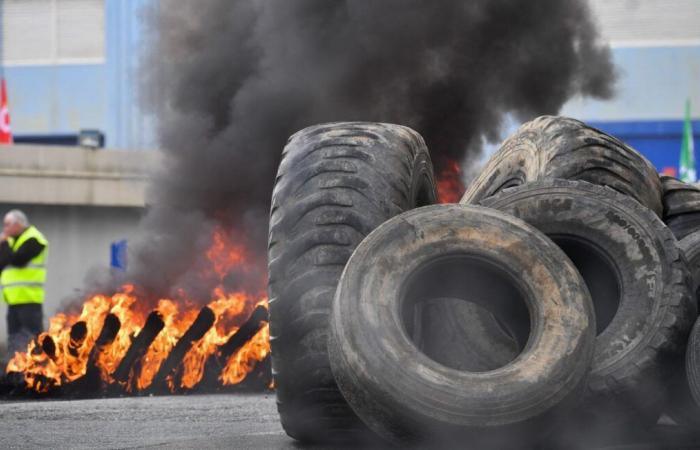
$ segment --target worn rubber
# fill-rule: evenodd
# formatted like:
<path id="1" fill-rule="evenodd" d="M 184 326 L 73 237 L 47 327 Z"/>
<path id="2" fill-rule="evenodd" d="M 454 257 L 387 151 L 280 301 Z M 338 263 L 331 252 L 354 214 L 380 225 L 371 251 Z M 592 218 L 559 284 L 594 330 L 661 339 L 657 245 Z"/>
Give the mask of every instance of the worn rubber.
<path id="1" fill-rule="evenodd" d="M 694 427 L 700 427 L 700 405 L 693 399 L 689 385 L 689 370 L 700 370 L 700 368 L 690 366 L 686 360 L 685 370 L 676 370 L 669 384 L 672 389 L 665 410 L 667 414 L 679 424 Z M 679 246 L 684 255 L 693 280 L 693 291 L 696 304 L 700 305 L 698 293 L 700 289 L 700 230 L 690 234 L 679 241 Z M 691 352 L 691 346 L 689 343 L 686 350 L 686 358 Z"/>
<path id="2" fill-rule="evenodd" d="M 689 235 L 700 230 L 700 212 L 689 212 L 680 214 L 666 218 L 665 222 L 668 227 L 674 234 L 678 240 L 682 240 Z"/>
<path id="3" fill-rule="evenodd" d="M 458 298 L 436 298 L 424 301 L 420 306 L 421 310 L 417 315 L 420 323 L 415 327 L 420 331 L 413 334 L 413 338 L 420 350 L 434 360 L 449 367 L 476 372 L 489 371 L 503 366 L 517 357 L 522 348 L 503 323 L 499 321 L 493 313 L 476 303 L 467 302 Z"/>
<path id="4" fill-rule="evenodd" d="M 273 192 L 268 246 L 271 343 L 278 408 L 283 428 L 291 437 L 304 442 L 354 440 L 364 428 L 343 399 L 331 374 L 326 347 L 330 309 L 336 286 L 346 262 L 362 239 L 384 221 L 415 206 L 434 203 L 436 198 L 431 161 L 423 139 L 411 129 L 399 125 L 353 122 L 344 122 L 312 126 L 293 135 L 284 149 Z"/>
<path id="5" fill-rule="evenodd" d="M 671 229 L 678 240 L 681 240 L 693 232 L 700 230 L 700 188 L 669 176 L 662 176 L 661 179 L 663 190 L 663 217 L 664 221 Z"/>
<path id="6" fill-rule="evenodd" d="M 685 363 L 686 363 L 686 375 L 691 394 L 696 406 L 700 405 L 700 320 L 696 320 L 688 341 Z M 694 424 L 697 425 L 700 420 L 694 418 Z"/>
<path id="7" fill-rule="evenodd" d="M 700 298 L 699 294 L 700 286 L 700 230 L 688 235 L 679 241 L 679 246 L 685 256 L 687 264 L 693 280 L 693 291 L 700 310 Z"/>
<path id="8" fill-rule="evenodd" d="M 598 412 L 603 410 L 620 411 L 624 414 L 643 415 L 653 422 L 658 418 L 662 400 L 668 392 L 668 378 L 672 373 L 675 361 L 683 354 L 687 337 L 698 310 L 693 299 L 690 275 L 676 239 L 656 215 L 629 197 L 611 189 L 580 181 L 548 180 L 505 190 L 483 201 L 483 205 L 509 213 L 526 221 L 561 245 L 573 242 L 600 257 L 601 263 L 590 266 L 591 257 L 580 252 L 576 256 L 569 254 L 589 285 L 599 321 L 601 312 L 617 300 L 619 305 L 606 326 L 598 330 L 596 349 L 588 382 L 585 406 Z M 607 263 L 610 268 L 605 274 L 613 277 L 614 283 L 605 282 L 598 267 Z M 608 284 L 617 286 L 617 298 L 610 297 Z M 604 283 L 605 289 L 598 289 Z"/>
<path id="9" fill-rule="evenodd" d="M 654 166 L 638 152 L 614 137 L 574 119 L 556 116 L 542 116 L 524 124 L 502 144 L 483 169 L 480 175 L 468 188 L 460 203 L 474 204 L 504 189 L 539 180 L 554 179 L 580 180 L 609 187 L 633 198 L 662 217 L 661 184 Z"/>
<path id="10" fill-rule="evenodd" d="M 486 445 L 498 448 L 517 437 L 518 445 L 524 445 L 525 439 L 546 429 L 552 418 L 565 412 L 579 396 L 590 366 L 595 336 L 595 321 L 591 300 L 582 278 L 560 249 L 540 232 L 515 217 L 487 208 L 454 204 L 429 206 L 404 213 L 382 224 L 359 245 L 346 265 L 334 299 L 329 350 L 333 373 L 344 396 L 363 421 L 382 437 L 394 443 L 416 442 L 434 448 L 445 448 L 466 442 L 477 449 Z M 461 298 L 497 312 L 529 310 L 531 327 L 527 331 L 525 348 L 515 360 L 497 369 L 479 373 L 451 368 L 428 357 L 412 340 L 411 311 L 423 298 Z"/>
<path id="11" fill-rule="evenodd" d="M 664 175 L 660 177 L 663 191 L 663 212 L 664 218 L 686 213 L 695 212 L 700 212 L 700 188 L 688 183 L 686 183 L 674 177 Z"/>

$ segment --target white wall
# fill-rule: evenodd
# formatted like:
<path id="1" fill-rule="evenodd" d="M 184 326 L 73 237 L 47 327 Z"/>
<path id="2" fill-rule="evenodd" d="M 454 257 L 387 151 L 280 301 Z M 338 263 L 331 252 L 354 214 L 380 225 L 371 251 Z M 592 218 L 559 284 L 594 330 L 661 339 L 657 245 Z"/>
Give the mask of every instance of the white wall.
<path id="1" fill-rule="evenodd" d="M 700 18 L 700 2 L 693 0 L 590 0 L 590 4 L 597 21 L 602 37 L 614 47 L 695 46 L 700 45 L 700 29 L 698 25 Z"/>
<path id="2" fill-rule="evenodd" d="M 695 118 L 700 110 L 700 0 L 591 0 L 590 4 L 599 27 L 601 39 L 611 45 L 613 60 L 618 72 L 615 97 L 603 101 L 594 99 L 577 97 L 570 100 L 563 108 L 560 114 L 588 121 L 649 120 L 683 119 L 686 100 L 691 99 Z"/>

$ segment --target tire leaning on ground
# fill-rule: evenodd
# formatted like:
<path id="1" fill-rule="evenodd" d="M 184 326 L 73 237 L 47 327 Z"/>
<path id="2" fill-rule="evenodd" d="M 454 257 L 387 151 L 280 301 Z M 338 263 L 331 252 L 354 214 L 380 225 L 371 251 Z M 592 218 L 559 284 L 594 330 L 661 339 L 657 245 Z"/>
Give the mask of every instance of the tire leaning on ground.
<path id="1" fill-rule="evenodd" d="M 271 340 L 274 378 L 281 422 L 288 435 L 302 441 L 352 440 L 364 428 L 343 399 L 332 377 L 326 347 L 330 309 L 337 283 L 347 260 L 360 241 L 382 222 L 406 210 L 435 202 L 436 196 L 431 161 L 423 139 L 411 129 L 397 125 L 374 123 L 344 122 L 312 126 L 293 135 L 284 149 L 272 197 L 268 253 Z"/>
<path id="2" fill-rule="evenodd" d="M 696 427 L 700 426 L 700 403 L 696 403 L 689 388 L 689 378 L 690 373 L 688 369 L 692 367 L 688 361 L 687 358 L 691 353 L 691 344 L 689 343 L 686 349 L 686 368 L 675 373 L 669 384 L 670 384 L 672 391 L 666 406 L 666 411 L 670 417 L 680 424 L 688 426 Z M 679 241 L 679 246 L 684 255 L 693 280 L 693 290 L 694 298 L 697 305 L 699 300 L 698 293 L 700 286 L 700 230 L 688 235 Z M 695 368 L 696 371 L 700 371 L 700 366 Z M 698 359 L 696 363 L 700 363 Z"/>
<path id="3" fill-rule="evenodd" d="M 381 436 L 395 443 L 422 441 L 438 448 L 444 440 L 465 438 L 465 433 L 482 444 L 501 446 L 500 439 L 523 439 L 529 431 L 545 427 L 553 415 L 559 414 L 578 398 L 591 360 L 595 331 L 594 316 L 589 294 L 579 274 L 560 249 L 541 233 L 518 219 L 488 208 L 453 204 L 430 206 L 407 212 L 382 224 L 359 245 L 348 262 L 338 287 L 333 305 L 329 351 L 333 373 L 344 396 L 366 424 Z M 434 298 L 459 298 L 499 312 L 531 310 L 527 347 L 515 360 L 498 369 L 479 373 L 451 368 L 428 358 L 411 339 L 416 304 Z"/>
<path id="4" fill-rule="evenodd" d="M 596 312 L 597 335 L 592 367 L 587 387 L 586 404 L 592 409 L 635 413 L 655 422 L 663 399 L 668 390 L 667 380 L 682 359 L 687 337 L 697 312 L 692 296 L 690 276 L 677 242 L 670 231 L 655 214 L 627 196 L 606 188 L 579 181 L 551 180 L 533 183 L 504 191 L 482 202 L 486 206 L 514 215 L 535 227 L 559 245 L 573 262 L 588 285 Z"/>
<path id="5" fill-rule="evenodd" d="M 662 176 L 661 181 L 663 189 L 663 205 L 664 209 L 663 216 L 664 221 L 673 232 L 677 239 L 681 240 L 690 234 L 700 230 L 700 188 L 669 176 Z"/>
<path id="6" fill-rule="evenodd" d="M 635 150 L 612 136 L 572 118 L 553 116 L 542 116 L 524 124 L 506 140 L 488 162 L 477 179 L 471 184 L 461 200 L 462 204 L 474 204 L 504 189 L 539 180 L 554 179 L 582 180 L 599 185 L 608 186 L 635 199 L 662 217 L 661 186 L 658 175 L 652 164 Z"/>

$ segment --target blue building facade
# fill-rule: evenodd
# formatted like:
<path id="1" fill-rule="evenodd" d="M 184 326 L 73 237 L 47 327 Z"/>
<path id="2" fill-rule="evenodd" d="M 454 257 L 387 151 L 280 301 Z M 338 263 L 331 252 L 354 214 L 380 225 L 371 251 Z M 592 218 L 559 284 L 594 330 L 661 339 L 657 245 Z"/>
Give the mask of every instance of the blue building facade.
<path id="1" fill-rule="evenodd" d="M 138 98 L 141 87 L 138 68 L 141 58 L 144 28 L 144 7 L 151 4 L 152 0 L 99 0 L 103 10 L 101 28 L 104 32 L 104 53 L 94 61 L 74 61 L 50 63 L 4 63 L 3 68 L 8 87 L 9 107 L 13 132 L 18 137 L 29 134 L 36 135 L 74 134 L 83 129 L 97 129 L 105 134 L 106 146 L 117 148 L 147 148 L 155 146 L 151 122 L 143 112 Z M 8 0 L 3 0 L 1 12 L 7 12 L 13 5 Z M 46 0 L 46 8 L 51 7 L 51 0 Z"/>
<path id="2" fill-rule="evenodd" d="M 593 126 L 621 139 L 629 145 L 638 150 L 656 167 L 659 172 L 669 175 L 678 176 L 678 170 L 684 122 L 680 120 L 666 120 L 650 121 L 614 121 L 588 122 Z M 700 121 L 692 121 L 693 137 L 695 142 L 700 142 Z"/>

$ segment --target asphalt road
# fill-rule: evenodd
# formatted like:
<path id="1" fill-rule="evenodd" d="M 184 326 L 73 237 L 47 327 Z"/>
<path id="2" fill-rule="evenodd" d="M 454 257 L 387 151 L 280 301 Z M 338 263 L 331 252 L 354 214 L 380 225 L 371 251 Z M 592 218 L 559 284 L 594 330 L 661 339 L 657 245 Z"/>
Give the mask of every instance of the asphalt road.
<path id="1" fill-rule="evenodd" d="M 273 393 L 263 394 L 238 394 L 144 397 L 57 401 L 0 402 L 0 447 L 4 449 L 43 448 L 164 448 L 187 449 L 193 448 L 296 449 L 301 448 L 284 433 L 279 423 Z"/>
<path id="2" fill-rule="evenodd" d="M 118 449 L 143 448 L 172 449 L 207 449 L 214 448 L 251 449 L 307 449 L 286 436 L 279 423 L 273 393 L 261 394 L 238 394 L 233 394 L 119 398 L 78 400 L 0 401 L 0 449 L 48 448 L 73 449 L 93 448 Z M 600 446 L 595 448 L 620 450 L 693 449 L 700 448 L 700 436 L 689 436 L 676 427 L 661 427 L 654 433 L 625 445 Z M 323 447 L 311 447 L 318 450 Z"/>

